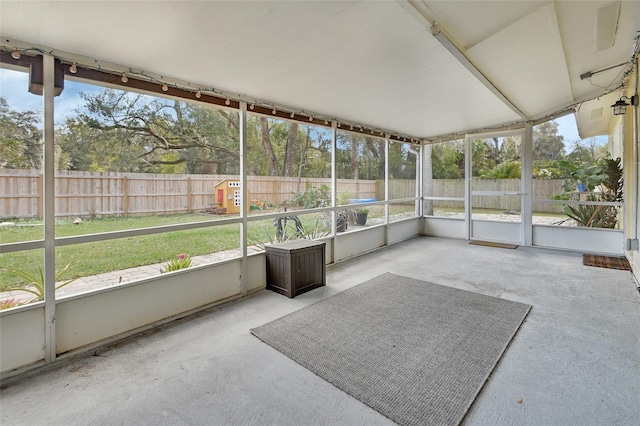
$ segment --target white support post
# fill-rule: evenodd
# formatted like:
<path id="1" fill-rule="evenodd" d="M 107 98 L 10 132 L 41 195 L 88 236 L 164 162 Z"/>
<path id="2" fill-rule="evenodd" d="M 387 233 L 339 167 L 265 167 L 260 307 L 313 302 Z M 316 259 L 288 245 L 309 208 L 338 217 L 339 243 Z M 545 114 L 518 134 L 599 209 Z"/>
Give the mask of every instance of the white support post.
<path id="1" fill-rule="evenodd" d="M 239 171 L 240 175 L 242 195 L 240 201 L 240 206 L 242 222 L 241 221 L 240 243 L 242 256 L 241 269 L 241 294 L 246 295 L 248 292 L 248 268 L 247 247 L 248 237 L 247 239 L 248 222 L 247 218 L 248 214 L 247 209 L 249 205 L 247 177 L 246 173 L 247 169 L 246 165 L 247 153 L 246 133 L 247 123 L 247 106 L 246 102 L 240 102 L 239 111 L 239 127 L 240 159 Z"/>
<path id="2" fill-rule="evenodd" d="M 423 141 L 421 141 L 418 152 L 416 168 L 417 168 L 416 175 L 416 185 L 417 187 L 416 192 L 416 196 L 419 197 L 417 201 L 418 205 L 417 214 L 422 219 L 424 210 L 423 185 L 423 175 L 424 171 L 423 154 L 424 146 Z"/>
<path id="3" fill-rule="evenodd" d="M 332 259 L 335 264 L 335 251 L 337 230 L 337 226 L 336 222 L 337 218 L 337 214 L 335 208 L 337 204 L 337 171 L 336 167 L 337 149 L 337 122 L 332 120 L 332 128 L 331 132 L 332 136 L 331 161 L 331 205 L 333 208 L 331 212 L 331 234 L 333 238 L 332 251 Z"/>
<path id="4" fill-rule="evenodd" d="M 432 155 L 432 144 L 427 144 L 423 141 L 421 145 L 421 152 L 420 156 L 421 160 L 421 203 L 422 205 L 421 216 L 429 215 L 429 216 L 433 215 L 433 200 L 426 200 L 425 197 L 429 196 L 433 196 L 433 184 L 434 186 L 433 178 Z"/>
<path id="5" fill-rule="evenodd" d="M 390 197 L 389 188 L 389 155 L 390 135 L 386 134 L 384 139 L 385 155 L 385 240 L 384 242 L 385 246 L 389 244 L 389 238 L 390 208 L 389 201 Z"/>
<path id="6" fill-rule="evenodd" d="M 472 177 L 472 140 L 470 136 L 466 134 L 465 141 L 465 239 L 470 241 L 472 234 L 472 211 L 471 207 L 472 199 L 471 195 Z"/>
<path id="7" fill-rule="evenodd" d="M 45 312 L 45 363 L 53 363 L 56 358 L 55 310 L 56 306 L 55 295 L 55 212 L 55 166 L 54 155 L 55 151 L 54 140 L 54 120 L 55 60 L 53 56 L 43 55 L 43 103 L 44 119 L 43 134 L 44 138 L 43 173 L 44 249 L 44 290 Z"/>
<path id="8" fill-rule="evenodd" d="M 524 194 L 521 197 L 522 227 L 523 234 L 521 237 L 525 246 L 532 246 L 532 219 L 533 181 L 532 171 L 533 155 L 533 132 L 531 123 L 527 123 L 525 126 L 524 140 L 522 141 L 523 147 L 523 152 L 521 184 L 522 188 L 520 192 Z"/>

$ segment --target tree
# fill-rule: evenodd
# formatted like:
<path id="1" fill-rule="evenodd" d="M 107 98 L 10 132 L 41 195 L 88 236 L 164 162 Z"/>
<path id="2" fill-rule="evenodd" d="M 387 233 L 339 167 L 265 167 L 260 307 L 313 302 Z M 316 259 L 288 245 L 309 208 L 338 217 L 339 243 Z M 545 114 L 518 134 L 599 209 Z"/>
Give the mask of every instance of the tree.
<path id="1" fill-rule="evenodd" d="M 533 161 L 543 161 L 560 160 L 564 158 L 564 151 L 565 147 L 564 142 L 564 137 L 558 134 L 558 124 L 554 121 L 548 121 L 533 127 Z"/>
<path id="2" fill-rule="evenodd" d="M 71 161 L 76 168 L 80 163 L 89 170 L 162 172 L 163 168 L 181 166 L 179 171 L 185 173 L 237 173 L 239 156 L 238 148 L 237 115 L 213 108 L 177 101 L 109 89 L 94 94 L 80 93 L 84 104 L 77 117 L 68 119 L 61 131 L 67 148 L 75 151 Z M 87 147 L 79 148 L 80 143 Z"/>
<path id="3" fill-rule="evenodd" d="M 576 163 L 585 162 L 593 163 L 609 155 L 606 146 L 600 145 L 595 137 L 593 137 L 586 140 L 574 142 L 571 152 L 565 157 L 569 160 Z"/>
<path id="4" fill-rule="evenodd" d="M 41 168 L 42 154 L 42 132 L 38 127 L 40 113 L 31 110 L 21 111 L 10 108 L 8 103 L 4 97 L 0 97 L 0 167 L 13 168 Z"/>
<path id="5" fill-rule="evenodd" d="M 444 143 L 439 143 L 432 146 L 432 157 L 433 179 L 457 179 L 464 178 L 465 161 L 464 144 L 462 140 L 455 140 Z"/>
<path id="6" fill-rule="evenodd" d="M 296 122 L 288 123 L 288 130 L 285 148 L 284 165 L 284 177 L 290 177 L 294 176 L 295 167 L 294 163 L 296 158 L 297 139 L 299 126 Z"/>
<path id="7" fill-rule="evenodd" d="M 261 115 L 260 119 L 261 141 L 269 162 L 269 171 L 271 176 L 279 176 L 280 172 L 279 171 L 278 162 L 274 152 L 271 144 L 270 137 L 268 122 L 266 117 L 262 116 Z"/>

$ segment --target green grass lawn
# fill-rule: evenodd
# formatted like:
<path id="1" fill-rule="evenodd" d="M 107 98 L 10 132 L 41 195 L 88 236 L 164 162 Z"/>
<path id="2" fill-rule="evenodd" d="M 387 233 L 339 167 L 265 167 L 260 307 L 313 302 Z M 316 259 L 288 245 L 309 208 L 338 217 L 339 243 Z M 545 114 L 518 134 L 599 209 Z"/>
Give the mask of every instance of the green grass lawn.
<path id="1" fill-rule="evenodd" d="M 234 224 L 180 231 L 56 247 L 56 264 L 62 266 L 72 262 L 73 266 L 63 279 L 86 276 L 144 265 L 166 262 L 183 253 L 189 256 L 195 256 L 240 248 L 240 224 Z M 182 223 L 210 220 L 216 217 L 201 215 L 180 215 L 178 216 L 153 216 L 86 220 L 80 225 L 73 225 L 72 220 L 61 220 L 56 223 L 56 237 L 90 234 Z M 0 267 L 26 271 L 32 274 L 39 274 L 38 266 L 43 265 L 44 249 L 0 254 Z M 0 240 L 4 243 L 43 239 L 43 227 L 30 225 L 0 228 Z M 250 242 L 268 242 L 268 235 L 273 235 L 273 221 L 268 219 L 248 223 L 248 237 Z M 21 278 L 0 268 L 0 288 L 21 282 Z M 305 227 L 315 226 L 316 214 L 299 216 Z"/>
<path id="2" fill-rule="evenodd" d="M 195 256 L 229 250 L 238 249 L 240 245 L 240 224 L 232 224 L 182 231 L 171 232 L 64 246 L 56 248 L 56 264 L 59 268 L 69 263 L 73 265 L 62 279 L 76 278 L 151 264 L 167 262 L 181 253 L 191 256 Z M 182 214 L 169 216 L 111 217 L 85 220 L 79 225 L 74 225 L 72 219 L 56 220 L 56 237 L 76 236 L 209 220 L 225 217 L 194 214 Z M 39 275 L 39 266 L 43 265 L 44 249 L 32 250 L 0 254 L 0 267 L 20 270 Z M 0 228 L 0 242 L 7 243 L 40 240 L 44 237 L 42 223 L 37 221 L 19 221 L 17 226 Z M 248 222 L 248 236 L 249 244 L 264 243 L 274 241 L 274 227 L 272 218 Z M 326 236 L 331 229 L 325 229 L 320 219 L 329 215 L 311 213 L 298 216 L 306 230 L 316 230 L 315 237 Z M 21 282 L 21 278 L 0 268 L 0 289 Z M 412 205 L 391 205 L 392 215 L 414 210 Z M 372 206 L 370 217 L 384 216 L 383 206 Z M 287 235 L 293 234 L 292 224 L 289 220 Z"/>

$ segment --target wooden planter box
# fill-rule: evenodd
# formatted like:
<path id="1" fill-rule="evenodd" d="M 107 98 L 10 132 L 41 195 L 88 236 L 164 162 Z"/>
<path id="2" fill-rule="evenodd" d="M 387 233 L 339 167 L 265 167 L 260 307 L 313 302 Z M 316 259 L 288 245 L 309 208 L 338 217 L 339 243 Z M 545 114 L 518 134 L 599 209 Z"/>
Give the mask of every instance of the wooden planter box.
<path id="1" fill-rule="evenodd" d="M 267 283 L 266 288 L 285 295 L 290 298 L 326 284 L 325 243 L 302 239 L 293 240 L 269 246 L 266 246 L 266 267 Z"/>

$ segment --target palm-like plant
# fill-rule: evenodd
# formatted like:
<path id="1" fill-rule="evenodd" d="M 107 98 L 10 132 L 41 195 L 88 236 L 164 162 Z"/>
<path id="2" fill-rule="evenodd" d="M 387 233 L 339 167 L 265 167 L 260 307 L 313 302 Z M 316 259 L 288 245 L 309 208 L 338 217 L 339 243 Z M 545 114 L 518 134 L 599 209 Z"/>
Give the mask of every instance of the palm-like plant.
<path id="1" fill-rule="evenodd" d="M 521 166 L 520 162 L 514 161 L 507 161 L 491 169 L 486 169 L 480 170 L 479 176 L 482 178 L 493 179 L 507 179 L 520 178 L 521 174 Z"/>
<path id="2" fill-rule="evenodd" d="M 616 159 L 602 159 L 597 166 L 601 174 L 594 177 L 592 181 L 597 181 L 601 187 L 601 191 L 597 195 L 590 195 L 586 201 L 598 201 L 623 202 L 623 172 L 620 158 Z M 588 205 L 567 205 L 565 208 L 565 214 L 576 221 L 581 225 L 587 227 L 610 228 L 615 228 L 618 220 L 618 206 Z"/>
<path id="3" fill-rule="evenodd" d="M 45 288 L 44 281 L 45 283 L 44 272 L 41 266 L 38 266 L 39 274 L 33 274 L 26 271 L 9 268 L 1 268 L 5 271 L 22 278 L 24 281 L 19 283 L 10 285 L 2 288 L 1 292 L 14 291 L 21 291 L 29 293 L 35 296 L 31 301 L 32 302 L 40 301 L 44 300 Z M 60 269 L 56 271 L 56 273 L 53 281 L 59 284 L 55 287 L 56 291 L 76 280 L 77 278 L 68 279 L 63 281 L 62 278 L 72 267 L 74 265 L 70 262 Z"/>

